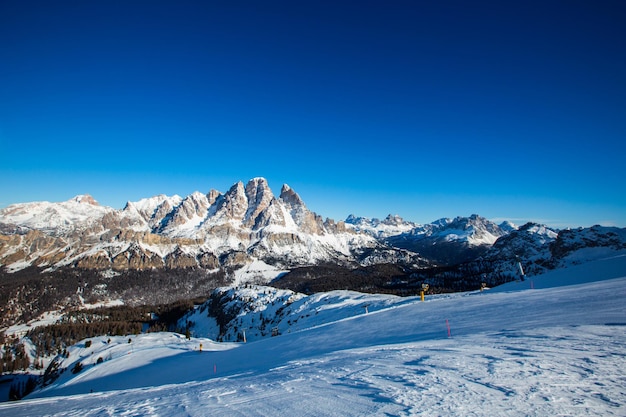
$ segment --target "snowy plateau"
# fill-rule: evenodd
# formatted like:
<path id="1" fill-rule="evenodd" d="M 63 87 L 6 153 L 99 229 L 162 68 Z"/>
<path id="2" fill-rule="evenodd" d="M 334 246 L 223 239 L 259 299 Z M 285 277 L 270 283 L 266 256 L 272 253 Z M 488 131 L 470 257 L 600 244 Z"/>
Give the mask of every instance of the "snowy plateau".
<path id="1" fill-rule="evenodd" d="M 281 415 L 306 416 L 504 416 L 626 416 L 626 257 L 621 255 L 552 271 L 483 291 L 428 296 L 423 303 L 419 297 L 400 297 L 339 291 L 309 295 L 251 285 L 218 289 L 221 295 L 237 307 L 238 332 L 250 329 L 260 329 L 260 313 L 269 318 L 283 317 L 275 323 L 280 333 L 274 337 L 249 330 L 247 341 L 216 343 L 214 339 L 215 323 L 199 305 L 187 318 L 195 320 L 193 337 L 167 332 L 121 337 L 95 337 L 69 347 L 67 357 L 57 358 L 60 367 L 68 369 L 58 379 L 20 401 L 0 404 L 0 416 L 258 416 Z M 76 373 L 69 372 L 79 361 L 83 369 Z"/>

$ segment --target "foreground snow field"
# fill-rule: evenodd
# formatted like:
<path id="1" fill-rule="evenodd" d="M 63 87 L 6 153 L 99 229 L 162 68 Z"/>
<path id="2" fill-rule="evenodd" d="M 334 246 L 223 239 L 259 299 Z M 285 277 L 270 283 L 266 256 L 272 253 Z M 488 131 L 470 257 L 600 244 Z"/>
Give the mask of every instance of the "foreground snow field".
<path id="1" fill-rule="evenodd" d="M 289 415 L 297 416 L 394 415 L 524 416 L 571 415 L 625 416 L 626 408 L 626 278 L 602 279 L 615 277 L 614 269 L 624 271 L 624 257 L 595 263 L 595 268 L 572 268 L 560 272 L 562 276 L 535 277 L 531 290 L 528 282 L 512 284 L 498 291 L 457 295 L 401 304 L 295 332 L 244 344 L 215 344 L 207 339 L 186 340 L 168 333 L 133 336 L 133 341 L 115 339 L 110 342 L 94 338 L 90 349 L 74 350 L 87 366 L 75 376 L 68 370 L 54 384 L 20 402 L 0 404 L 1 416 L 238 416 Z M 91 365 L 108 350 L 110 354 L 102 364 Z M 582 284 L 564 286 L 567 281 Z"/>

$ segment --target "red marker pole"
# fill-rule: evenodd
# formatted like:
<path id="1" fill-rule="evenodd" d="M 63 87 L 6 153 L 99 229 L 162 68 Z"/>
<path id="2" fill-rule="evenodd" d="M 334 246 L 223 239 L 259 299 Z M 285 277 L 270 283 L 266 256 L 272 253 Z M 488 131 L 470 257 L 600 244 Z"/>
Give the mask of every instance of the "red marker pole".
<path id="1" fill-rule="evenodd" d="M 448 338 L 452 337 L 451 336 L 451 331 L 448 319 L 446 319 L 446 323 Z"/>

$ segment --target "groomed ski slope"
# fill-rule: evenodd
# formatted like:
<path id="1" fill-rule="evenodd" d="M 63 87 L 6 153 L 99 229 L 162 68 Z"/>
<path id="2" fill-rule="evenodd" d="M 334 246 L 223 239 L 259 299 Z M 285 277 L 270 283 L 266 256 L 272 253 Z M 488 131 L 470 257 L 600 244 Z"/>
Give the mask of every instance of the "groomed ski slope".
<path id="1" fill-rule="evenodd" d="M 296 332 L 245 344 L 215 345 L 206 339 L 186 341 L 169 333 L 137 336 L 131 343 L 136 349 L 97 365 L 88 365 L 77 376 L 67 372 L 54 384 L 20 402 L 0 404 L 0 416 L 256 416 L 279 415 L 304 416 L 424 415 L 433 416 L 545 416 L 549 415 L 626 416 L 626 278 L 612 278 L 626 269 L 626 256 L 594 262 L 594 269 L 586 265 L 561 270 L 532 281 L 512 283 L 495 291 L 455 295 L 399 305 Z M 122 340 L 114 340 L 107 346 L 123 346 Z M 202 353 L 196 344 L 203 342 Z"/>

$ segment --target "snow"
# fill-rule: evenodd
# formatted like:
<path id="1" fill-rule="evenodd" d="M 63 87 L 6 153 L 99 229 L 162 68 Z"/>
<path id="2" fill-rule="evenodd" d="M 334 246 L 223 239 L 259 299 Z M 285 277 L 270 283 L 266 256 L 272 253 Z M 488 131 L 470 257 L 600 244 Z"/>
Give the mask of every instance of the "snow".
<path id="1" fill-rule="evenodd" d="M 11 273 L 24 269 L 30 266 L 31 262 L 27 260 L 21 260 L 10 264 L 6 266 L 7 271 Z"/>
<path id="2" fill-rule="evenodd" d="M 253 260 L 252 262 L 235 271 L 233 285 L 238 286 L 247 283 L 267 283 L 280 276 L 288 272 L 288 270 L 282 270 L 267 264 L 260 260 Z"/>
<path id="3" fill-rule="evenodd" d="M 64 313 L 60 311 L 53 311 L 49 312 L 46 312 L 34 319 L 25 324 L 16 324 L 0 330 L 8 337 L 22 336 L 32 329 L 36 327 L 45 326 L 53 324 L 59 321 L 64 315 Z"/>
<path id="4" fill-rule="evenodd" d="M 552 240 L 556 239 L 558 237 L 558 233 L 544 225 L 542 225 L 536 224 L 529 228 L 528 231 L 541 236 L 546 236 L 547 239 Z"/>
<path id="5" fill-rule="evenodd" d="M 358 232 L 362 232 L 367 233 L 379 239 L 385 238 L 406 233 L 419 226 L 412 222 L 404 221 L 401 217 L 389 215 L 386 219 L 382 220 L 376 218 L 372 219 L 350 215 L 345 221 L 346 226 L 353 229 Z"/>
<path id="6" fill-rule="evenodd" d="M 566 265 L 571 264 L 573 265 L 580 264 L 598 259 L 602 259 L 609 258 L 621 255 L 626 251 L 608 247 L 586 247 L 577 250 L 564 257 L 561 262 Z"/>
<path id="7" fill-rule="evenodd" d="M 66 232 L 82 224 L 101 218 L 106 214 L 115 211 L 112 208 L 103 206 L 95 205 L 80 201 L 86 196 L 78 196 L 62 203 L 39 202 L 14 204 L 0 210 L 0 218 L 2 223 L 9 224 L 15 224 L 20 226 L 49 232 L 59 234 Z"/>
<path id="8" fill-rule="evenodd" d="M 500 235 L 495 235 L 486 231 L 482 232 L 476 231 L 474 227 L 471 227 L 465 230 L 457 229 L 444 229 L 433 234 L 430 236 L 439 236 L 439 238 L 446 242 L 453 242 L 457 241 L 462 242 L 466 242 L 471 245 L 493 245 Z"/>
<path id="9" fill-rule="evenodd" d="M 7 337 L 22 336 L 34 328 L 44 326 L 51 325 L 60 321 L 65 316 L 65 312 L 57 310 L 58 311 L 53 311 L 45 312 L 38 317 L 25 324 L 17 324 L 4 328 L 0 329 Z M 93 309 L 103 307 L 110 307 L 123 305 L 125 303 L 120 299 L 116 299 L 94 303 L 82 303 L 79 309 Z M 82 302 L 82 297 L 80 297 L 80 298 Z"/>
<path id="10" fill-rule="evenodd" d="M 583 284 L 599 280 L 607 280 L 626 276 L 626 253 L 620 255 L 591 261 L 581 265 L 575 265 L 550 271 L 538 276 L 527 277 L 525 281 L 514 281 L 501 285 L 490 290 L 490 292 L 494 292 L 515 291 L 525 289 L 540 289 L 560 287 L 568 285 Z"/>
<path id="11" fill-rule="evenodd" d="M 74 346 L 64 364 L 69 366 L 81 359 L 85 370 L 75 375 L 68 371 L 50 386 L 32 394 L 24 401 L 0 404 L 0 416 L 99 416 L 103 415 L 174 416 L 239 415 L 244 416 L 285 415 L 308 416 L 384 415 L 535 416 L 553 415 L 626 416 L 626 308 L 626 273 L 624 257 L 614 257 L 533 277 L 536 287 L 531 290 L 519 283 L 501 289 L 426 298 L 426 302 L 382 295 L 370 296 L 388 303 L 365 315 L 360 294 L 347 292 L 316 294 L 310 300 L 329 304 L 322 311 L 351 312 L 338 321 L 339 314 L 317 319 L 313 311 L 304 307 L 307 297 L 294 301 L 311 314 L 308 328 L 243 344 L 224 344 L 167 333 L 133 336 L 130 345 L 127 338 L 93 338 L 90 349 L 82 342 Z M 106 359 L 97 365 L 97 357 Z"/>

